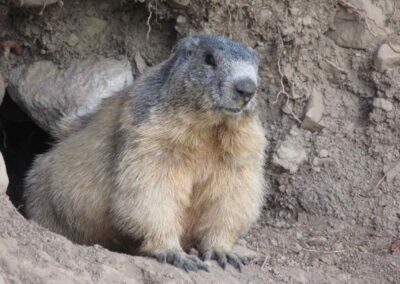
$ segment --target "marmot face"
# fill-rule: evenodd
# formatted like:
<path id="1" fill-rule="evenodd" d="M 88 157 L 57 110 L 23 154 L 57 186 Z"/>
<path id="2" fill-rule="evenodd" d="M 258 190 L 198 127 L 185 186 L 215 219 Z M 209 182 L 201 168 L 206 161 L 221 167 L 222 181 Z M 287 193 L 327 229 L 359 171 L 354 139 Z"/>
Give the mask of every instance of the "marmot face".
<path id="1" fill-rule="evenodd" d="M 195 109 L 218 116 L 238 116 L 244 113 L 248 113 L 252 111 L 254 107 L 254 98 L 256 93 L 258 82 L 258 59 L 254 51 L 250 48 L 233 41 L 224 38 L 212 36 L 196 36 L 182 39 L 175 55 L 175 67 L 170 75 L 173 82 L 182 81 L 184 88 L 183 93 L 191 98 L 186 98 Z"/>

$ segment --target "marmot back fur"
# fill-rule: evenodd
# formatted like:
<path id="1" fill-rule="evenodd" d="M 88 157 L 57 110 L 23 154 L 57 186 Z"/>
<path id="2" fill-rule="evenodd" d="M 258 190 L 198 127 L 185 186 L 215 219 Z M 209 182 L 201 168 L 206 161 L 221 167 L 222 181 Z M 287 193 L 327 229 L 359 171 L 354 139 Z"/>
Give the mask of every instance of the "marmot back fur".
<path id="1" fill-rule="evenodd" d="M 208 269 L 201 260 L 185 253 L 191 248 L 195 247 L 204 260 L 215 259 L 224 267 L 228 262 L 241 270 L 243 262 L 239 256 L 230 251 L 238 239 L 258 217 L 263 200 L 265 134 L 256 112 L 256 90 L 258 82 L 258 60 L 253 50 L 238 43 L 224 38 L 211 36 L 193 36 L 182 40 L 172 56 L 140 77 L 131 88 L 122 95 L 107 99 L 96 113 L 83 123 L 83 127 L 57 143 L 50 151 L 37 157 L 26 179 L 26 215 L 47 228 L 81 244 L 100 244 L 108 248 L 124 250 L 138 243 L 138 253 L 152 256 L 187 270 Z"/>

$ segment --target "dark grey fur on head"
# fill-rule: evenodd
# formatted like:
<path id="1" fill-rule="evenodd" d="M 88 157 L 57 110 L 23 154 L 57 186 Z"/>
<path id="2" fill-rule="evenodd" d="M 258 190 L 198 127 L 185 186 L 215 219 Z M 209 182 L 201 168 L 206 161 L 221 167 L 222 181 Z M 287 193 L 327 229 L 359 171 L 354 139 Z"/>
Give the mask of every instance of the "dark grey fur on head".
<path id="1" fill-rule="evenodd" d="M 151 108 L 160 109 L 169 109 L 172 113 L 182 111 L 183 109 L 211 113 L 219 115 L 237 115 L 251 112 L 254 108 L 254 97 L 258 83 L 258 59 L 254 50 L 237 42 L 221 37 L 205 35 L 199 35 L 182 39 L 171 57 L 145 74 L 135 82 L 133 95 L 138 96 L 135 101 L 135 112 L 140 120 L 149 113 Z"/>

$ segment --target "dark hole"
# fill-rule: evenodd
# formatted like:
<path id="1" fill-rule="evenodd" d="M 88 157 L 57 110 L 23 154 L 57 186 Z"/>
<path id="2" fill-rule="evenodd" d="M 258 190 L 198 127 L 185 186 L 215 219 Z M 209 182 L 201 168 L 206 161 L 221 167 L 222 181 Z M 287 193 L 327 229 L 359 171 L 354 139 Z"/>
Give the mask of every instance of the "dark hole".
<path id="1" fill-rule="evenodd" d="M 0 107 L 0 150 L 4 158 L 9 179 L 9 185 L 7 189 L 7 194 L 14 205 L 24 216 L 23 195 L 23 181 L 27 171 L 30 167 L 35 156 L 48 150 L 52 142 L 50 136 L 40 128 L 14 103 L 7 93 Z"/>

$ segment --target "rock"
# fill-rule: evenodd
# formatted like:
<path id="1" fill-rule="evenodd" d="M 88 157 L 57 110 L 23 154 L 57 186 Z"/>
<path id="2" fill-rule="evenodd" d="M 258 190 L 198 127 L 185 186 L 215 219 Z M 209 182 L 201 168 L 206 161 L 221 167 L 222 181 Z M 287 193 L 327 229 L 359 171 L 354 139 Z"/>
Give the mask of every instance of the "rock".
<path id="1" fill-rule="evenodd" d="M 348 48 L 367 49 L 372 43 L 377 42 L 386 36 L 385 32 L 376 26 L 385 28 L 385 15 L 381 8 L 377 7 L 371 0 L 348 0 L 348 3 L 353 6 L 358 8 L 369 21 L 367 26 L 363 20 L 358 17 L 353 13 L 349 13 L 349 11 L 341 6 L 335 16 L 334 23 L 335 30 L 327 33 L 328 37 L 332 38 L 339 46 Z"/>
<path id="2" fill-rule="evenodd" d="M 384 170 L 383 170 L 386 177 L 387 182 L 389 182 L 393 181 L 396 176 L 399 176 L 400 172 L 400 161 L 398 161 L 394 163 L 389 165 L 384 166 Z"/>
<path id="3" fill-rule="evenodd" d="M 287 103 L 284 104 L 281 109 L 285 114 L 291 115 L 293 112 L 293 108 L 294 102 L 292 100 L 288 100 Z"/>
<path id="4" fill-rule="evenodd" d="M 262 25 L 266 24 L 268 21 L 273 15 L 270 9 L 266 8 L 263 8 L 259 10 L 258 19 L 259 24 Z"/>
<path id="5" fill-rule="evenodd" d="M 323 149 L 319 151 L 319 157 L 322 158 L 327 158 L 329 156 L 329 152 L 325 149 Z"/>
<path id="6" fill-rule="evenodd" d="M 134 59 L 136 64 L 137 69 L 140 75 L 141 74 L 145 72 L 145 71 L 148 67 L 147 63 L 145 61 L 139 52 L 138 51 L 135 55 Z"/>
<path id="7" fill-rule="evenodd" d="M 8 186 L 9 181 L 8 176 L 6 170 L 5 163 L 2 155 L 0 152 L 0 194 L 5 194 Z M 1 196 L 0 198 L 2 198 Z"/>
<path id="8" fill-rule="evenodd" d="M 187 21 L 186 17 L 182 15 L 178 15 L 177 19 L 176 17 L 176 23 L 178 24 L 182 24 L 180 25 L 185 24 L 187 23 Z"/>
<path id="9" fill-rule="evenodd" d="M 70 46 L 75 46 L 79 43 L 79 39 L 75 34 L 71 33 L 66 39 L 65 42 Z"/>
<path id="10" fill-rule="evenodd" d="M 25 6 L 29 7 L 42 6 L 47 6 L 59 2 L 59 0 L 13 0 L 13 3 L 18 6 Z"/>
<path id="11" fill-rule="evenodd" d="M 313 89 L 313 90 L 310 97 L 308 102 L 306 114 L 304 119 L 302 123 L 302 127 L 311 131 L 316 131 L 322 129 L 323 127 L 320 123 L 321 120 L 324 112 L 325 108 L 323 100 L 323 94 L 315 89 Z"/>
<path id="12" fill-rule="evenodd" d="M 274 164 L 283 168 L 293 174 L 297 171 L 300 165 L 307 160 L 307 154 L 305 149 L 303 145 L 304 143 L 304 139 L 299 133 L 297 129 L 292 129 L 290 134 L 286 136 L 285 140 L 279 145 L 276 151 L 273 155 L 273 162 Z"/>
<path id="13" fill-rule="evenodd" d="M 73 61 L 67 69 L 60 69 L 53 63 L 49 61 L 39 61 L 29 65 L 23 65 L 16 68 L 11 71 L 8 89 L 11 97 L 19 106 L 25 110 L 40 127 L 56 136 L 59 135 L 63 136 L 64 127 L 68 128 L 68 126 L 78 122 L 80 116 L 84 116 L 94 112 L 103 99 L 112 96 L 133 83 L 130 63 L 126 58 L 121 60 L 92 57 L 82 61 Z M 61 124 L 61 121 L 68 121 L 67 125 Z"/>
<path id="14" fill-rule="evenodd" d="M 299 268 L 292 268 L 291 271 L 292 272 L 290 278 L 290 283 L 303 284 L 305 284 L 310 283 L 310 279 L 308 279 L 306 271 L 303 270 Z"/>
<path id="15" fill-rule="evenodd" d="M 309 16 L 307 16 L 303 18 L 302 21 L 303 26 L 308 26 L 309 28 L 312 24 L 312 18 Z"/>
<path id="16" fill-rule="evenodd" d="M 400 45 L 398 44 L 391 44 L 391 46 L 390 47 L 387 43 L 383 43 L 379 48 L 374 58 L 374 64 L 377 69 L 377 70 L 381 72 L 386 70 L 400 65 Z"/>
<path id="17" fill-rule="evenodd" d="M 0 72 L 0 106 L 2 102 L 5 94 L 5 84 L 2 76 Z"/>
<path id="18" fill-rule="evenodd" d="M 173 8 L 183 8 L 187 7 L 190 3 L 190 0 L 168 0 L 167 3 Z"/>
<path id="19" fill-rule="evenodd" d="M 83 19 L 83 25 L 82 35 L 87 38 L 89 39 L 93 39 L 97 37 L 102 35 L 104 31 L 107 27 L 107 22 L 99 18 L 95 17 L 87 17 Z"/>
<path id="20" fill-rule="evenodd" d="M 388 112 L 392 111 L 393 107 L 393 104 L 389 101 L 383 98 L 375 98 L 373 102 L 373 106 L 384 110 L 384 111 Z"/>

